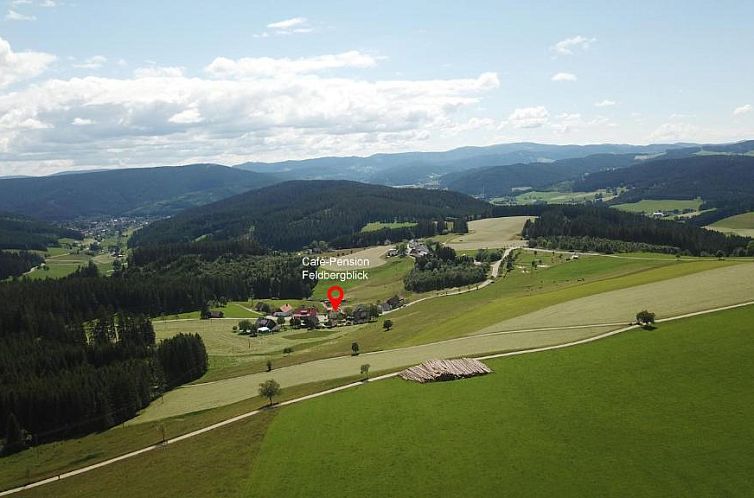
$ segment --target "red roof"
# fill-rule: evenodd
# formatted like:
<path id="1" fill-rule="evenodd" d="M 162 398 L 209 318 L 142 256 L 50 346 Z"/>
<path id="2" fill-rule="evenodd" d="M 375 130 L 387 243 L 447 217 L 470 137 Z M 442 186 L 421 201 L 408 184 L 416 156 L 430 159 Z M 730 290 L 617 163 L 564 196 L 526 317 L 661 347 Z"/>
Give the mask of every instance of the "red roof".
<path id="1" fill-rule="evenodd" d="M 317 309 L 313 307 L 309 308 L 305 308 L 297 310 L 294 314 L 294 317 L 298 317 L 301 318 L 306 317 L 317 316 Z"/>

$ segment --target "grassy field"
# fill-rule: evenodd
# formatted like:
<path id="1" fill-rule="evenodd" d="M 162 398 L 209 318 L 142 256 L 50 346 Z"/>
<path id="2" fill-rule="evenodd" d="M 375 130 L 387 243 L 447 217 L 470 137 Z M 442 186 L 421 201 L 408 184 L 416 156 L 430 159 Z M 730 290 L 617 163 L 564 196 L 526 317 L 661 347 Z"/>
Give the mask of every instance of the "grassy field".
<path id="1" fill-rule="evenodd" d="M 566 342 L 600 333 L 600 327 L 563 330 L 515 332 L 504 322 L 515 319 L 524 328 L 561 326 L 565 318 L 569 324 L 629 323 L 639 309 L 646 307 L 662 316 L 741 302 L 754 293 L 754 265 L 712 260 L 679 262 L 664 260 L 635 260 L 595 257 L 559 264 L 533 274 L 517 272 L 479 291 L 423 301 L 390 314 L 395 326 L 389 333 L 382 330 L 382 320 L 355 328 L 340 329 L 343 333 L 310 344 L 311 347 L 274 359 L 275 374 L 281 383 L 293 385 L 309 381 L 341 377 L 355 372 L 365 357 L 375 367 L 381 369 L 396 368 L 429 358 L 514 350 Z M 251 364 L 250 374 L 174 391 L 166 395 L 164 405 L 152 405 L 135 421 L 150 420 L 234 402 L 249 396 L 249 386 L 260 380 L 260 364 Z M 358 342 L 363 353 L 359 358 L 350 356 L 350 342 Z M 569 305 L 567 301 L 588 307 L 585 313 L 578 313 L 578 307 Z M 558 305 L 564 309 L 555 314 L 548 307 Z M 503 332 L 489 337 L 477 334 L 498 331 Z M 602 299 L 598 294 L 611 292 L 609 299 Z M 638 290 L 633 287 L 655 282 Z"/>
<path id="2" fill-rule="evenodd" d="M 685 209 L 691 209 L 698 212 L 703 201 L 699 198 L 691 200 L 679 200 L 669 199 L 655 200 L 647 199 L 632 203 L 620 204 L 614 205 L 613 207 L 624 211 L 651 214 L 657 211 L 668 212 L 677 210 L 681 211 Z"/>
<path id="3" fill-rule="evenodd" d="M 322 269 L 339 270 L 349 270 L 361 268 L 371 269 L 382 265 L 387 262 L 385 255 L 391 247 L 388 246 L 376 246 L 367 248 L 346 249 L 322 254 L 322 257 L 328 257 L 333 256 L 351 259 L 361 258 L 369 261 L 368 265 L 358 266 L 339 267 L 336 265 L 322 265 Z"/>
<path id="4" fill-rule="evenodd" d="M 224 429 L 136 458 L 48 487 L 24 493 L 18 496 L 223 496 L 220 483 L 229 483 L 233 480 L 246 478 L 249 462 L 245 457 L 256 440 L 252 435 L 257 428 L 265 429 L 266 417 L 255 417 L 246 422 L 241 422 Z M 18 486 L 31 481 L 41 479 L 110 458 L 160 442 L 163 430 L 169 439 L 264 406 L 267 400 L 254 397 L 234 404 L 150 423 L 114 427 L 107 431 L 81 438 L 41 445 L 29 450 L 3 459 L 0 468 L 0 490 Z M 155 482 L 150 479 L 140 482 L 139 476 L 158 470 L 167 479 L 180 479 L 186 469 L 196 472 L 202 467 L 217 464 L 218 453 L 208 453 L 200 448 L 221 441 L 216 450 L 235 457 L 223 462 L 223 474 L 205 478 L 205 484 L 187 482 L 164 489 L 155 488 Z M 353 382 L 356 376 L 348 378 L 287 388 L 277 400 L 282 401 Z M 91 489 L 100 486 L 111 487 L 106 491 L 95 492 Z M 199 467 L 184 464 L 189 460 L 199 463 Z M 197 495 L 191 491 L 204 490 Z"/>
<path id="5" fill-rule="evenodd" d="M 748 307 L 666 324 L 653 331 L 633 331 L 598 342 L 567 349 L 487 361 L 494 374 L 464 381 L 422 385 L 391 379 L 282 408 L 136 458 L 19 494 L 26 497 L 123 496 L 369 496 L 378 488 L 382 496 L 499 496 L 503 490 L 509 496 L 750 496 L 754 491 L 754 427 L 749 423 L 754 414 L 754 343 L 748 339 L 754 308 Z M 135 425 L 59 445 L 58 453 L 48 444 L 38 457 L 30 451 L 5 459 L 0 471 L 4 488 L 24 481 L 27 468 L 33 477 L 50 475 L 49 463 L 59 459 L 92 461 L 90 454 L 102 448 L 111 455 L 117 440 L 120 452 L 129 450 L 139 436 L 148 444 L 159 439 L 159 423 Z M 169 420 L 177 424 L 207 423 L 261 404 L 258 399 Z"/>
<path id="6" fill-rule="evenodd" d="M 730 233 L 754 238 L 754 211 L 742 214 L 733 216 L 720 220 L 709 226 L 707 228 L 726 233 Z"/>
<path id="7" fill-rule="evenodd" d="M 532 191 L 521 194 L 515 197 L 517 204 L 532 204 L 540 202 L 545 202 L 549 204 L 556 203 L 556 204 L 579 203 L 590 201 L 594 201 L 600 194 L 603 200 L 608 200 L 614 197 L 604 190 L 589 192 L 567 192 L 545 191 Z"/>
<path id="8" fill-rule="evenodd" d="M 60 278 L 68 275 L 76 271 L 79 267 L 87 265 L 92 260 L 97 266 L 101 274 L 107 275 L 112 272 L 112 265 L 114 258 L 108 254 L 101 254 L 92 257 L 83 253 L 77 254 L 69 253 L 69 250 L 61 247 L 57 247 L 48 249 L 45 262 L 49 269 L 48 270 L 36 269 L 26 274 L 26 277 L 33 279 Z"/>
<path id="9" fill-rule="evenodd" d="M 412 258 L 390 258 L 384 265 L 368 270 L 369 280 L 351 280 L 336 283 L 345 290 L 345 299 L 344 306 L 362 303 L 370 303 L 380 300 L 384 301 L 396 294 L 403 295 L 407 294 L 403 284 L 403 277 L 412 269 L 414 262 Z M 322 300 L 326 298 L 327 289 L 336 282 L 323 280 L 319 282 L 314 291 L 312 298 L 316 300 Z"/>
<path id="10" fill-rule="evenodd" d="M 510 217 L 491 218 L 479 220 L 475 220 L 468 223 L 470 233 L 456 236 L 447 242 L 449 246 L 457 250 L 470 250 L 482 248 L 500 248 L 522 243 L 520 234 L 524 224 L 529 217 L 524 216 Z"/>
<path id="11" fill-rule="evenodd" d="M 754 489 L 754 367 L 750 325 L 754 319 L 752 307 L 661 325 L 656 331 L 636 331 L 575 348 L 487 361 L 494 374 L 464 381 L 421 385 L 394 379 L 285 408 L 273 420 L 252 465 L 245 496 L 368 496 L 378 490 L 382 496 L 618 496 L 635 497 L 696 496 L 752 496 Z"/>
<path id="12" fill-rule="evenodd" d="M 375 231 L 386 228 L 390 229 L 416 226 L 416 223 L 410 222 L 392 222 L 388 223 L 382 222 L 370 222 L 361 229 L 361 232 L 366 232 Z"/>

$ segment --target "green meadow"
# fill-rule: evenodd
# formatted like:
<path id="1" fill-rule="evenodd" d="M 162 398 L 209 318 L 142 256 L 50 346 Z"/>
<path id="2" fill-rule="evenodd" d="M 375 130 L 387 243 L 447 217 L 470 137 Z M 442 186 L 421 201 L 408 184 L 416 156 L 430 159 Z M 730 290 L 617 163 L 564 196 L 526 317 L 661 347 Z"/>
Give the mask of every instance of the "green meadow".
<path id="1" fill-rule="evenodd" d="M 423 385 L 390 379 L 272 410 L 212 432 L 101 469 L 22 493 L 25 497 L 124 496 L 217 496 L 240 497 L 298 496 L 372 496 L 378 489 L 381 496 L 574 496 L 647 497 L 686 496 L 751 496 L 754 491 L 754 367 L 750 325 L 754 319 L 754 306 L 661 324 L 654 330 L 637 329 L 607 339 L 565 349 L 487 360 L 494 374 L 474 379 Z M 73 468 L 160 438 L 160 422 L 125 426 L 75 441 L 43 446 L 38 457 L 29 451 L 9 458 L 0 470 L 4 487 L 51 473 L 52 464 L 61 457 Z M 170 433 L 261 405 L 256 397 L 237 404 L 166 420 Z M 300 388 L 288 388 L 283 395 L 289 397 Z"/>
<path id="2" fill-rule="evenodd" d="M 659 199 L 661 200 L 646 199 L 632 203 L 617 204 L 612 207 L 625 211 L 651 214 L 657 211 L 667 212 L 676 210 L 681 211 L 685 209 L 690 209 L 698 211 L 703 201 L 699 198 L 695 199 Z"/>
<path id="3" fill-rule="evenodd" d="M 640 497 L 691 496 L 752 496 L 754 488 L 754 367 L 750 325 L 754 319 L 753 306 L 660 325 L 655 331 L 636 330 L 598 342 L 566 349 L 487 361 L 494 373 L 488 376 L 454 382 L 421 385 L 394 379 L 284 408 L 271 423 L 246 483 L 245 496 L 368 496 L 378 489 L 381 496 L 611 496 Z"/>

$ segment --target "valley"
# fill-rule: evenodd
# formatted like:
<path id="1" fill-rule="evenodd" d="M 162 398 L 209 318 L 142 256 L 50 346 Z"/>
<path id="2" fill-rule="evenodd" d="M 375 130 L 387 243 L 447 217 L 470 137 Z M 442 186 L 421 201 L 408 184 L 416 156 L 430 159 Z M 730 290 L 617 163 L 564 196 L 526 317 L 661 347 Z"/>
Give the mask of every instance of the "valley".
<path id="1" fill-rule="evenodd" d="M 602 407 L 608 402 L 598 377 L 627 387 L 627 364 L 642 354 L 647 386 L 659 375 L 671 376 L 667 388 L 688 393 L 689 386 L 677 378 L 680 366 L 698 346 L 715 316 L 729 339 L 714 345 L 720 358 L 732 354 L 754 296 L 754 243 L 749 237 L 749 213 L 731 215 L 702 228 L 694 221 L 726 207 L 708 207 L 715 197 L 636 197 L 641 187 L 607 182 L 575 193 L 540 190 L 521 194 L 519 203 L 493 203 L 449 190 L 397 189 L 352 181 L 281 181 L 166 217 L 136 218 L 116 226 L 114 221 L 8 221 L 16 230 L 5 237 L 9 248 L 28 243 L 30 233 L 50 233 L 34 253 L 45 254 L 45 265 L 0 285 L 0 298 L 12 305 L 23 297 L 37 307 L 25 308 L 20 342 L 5 339 L 8 370 L 20 379 L 46 357 L 31 337 L 80 353 L 65 358 L 63 350 L 49 354 L 78 367 L 83 386 L 99 377 L 112 408 L 91 404 L 89 423 L 77 431 L 37 416 L 22 419 L 43 439 L 3 459 L 2 488 L 20 496 L 96 494 L 105 486 L 117 486 L 113 495 L 142 492 L 153 472 L 202 487 L 227 486 L 233 495 L 264 496 L 271 493 L 307 495 L 311 489 L 330 489 L 298 464 L 293 481 L 277 462 L 298 462 L 285 448 L 294 433 L 304 459 L 321 447 L 335 466 L 358 451 L 380 451 L 373 441 L 397 415 L 421 419 L 434 407 L 458 395 L 491 427 L 504 423 L 534 432 L 520 417 L 544 416 L 542 424 L 559 434 L 570 434 L 576 425 L 552 420 L 559 409 L 573 414 L 576 406 L 559 397 L 589 385 L 584 403 Z M 395 454 L 398 461 L 417 461 L 427 439 L 442 441 L 443 449 L 476 447 L 495 458 L 500 432 L 491 428 L 471 438 L 455 407 L 432 424 L 401 423 L 396 434 L 412 434 L 414 445 Z M 429 359 L 480 358 L 494 370 L 485 378 L 419 387 L 394 378 L 398 371 Z M 199 446 L 234 452 L 247 460 L 227 465 L 217 475 L 199 484 L 189 472 L 207 461 L 191 455 Z M 361 263 L 346 269 L 364 271 L 366 279 L 302 280 L 302 270 L 344 271 L 332 258 Z M 564 159 L 567 168 L 594 168 L 598 161 L 621 166 L 602 173 L 624 175 L 641 166 L 624 157 L 600 159 Z M 364 412 L 377 429 L 368 431 L 355 449 L 349 412 Z M 537 444 L 512 444 L 519 461 L 530 463 L 535 447 L 563 448 L 543 435 Z M 11 398 L 14 389 L 7 384 L 0 393 L 18 407 L 47 402 L 45 390 L 31 390 L 38 398 Z M 337 488 L 361 493 L 375 484 L 373 475 L 368 473 Z M 62 382 L 72 366 L 45 374 L 70 397 L 80 388 Z M 336 313 L 328 301 L 328 289 L 335 283 L 344 289 L 342 308 Z M 259 386 L 272 378 L 282 391 L 268 400 L 261 398 Z M 680 416 L 647 398 L 642 409 L 666 417 Z M 648 360 L 665 347 L 674 359 L 662 368 Z M 604 420 L 592 412 L 578 414 L 589 425 L 604 431 Z M 476 493 L 488 492 L 497 481 L 492 476 L 481 484 L 463 483 Z M 0 326 L 20 327 L 9 307 L 0 313 Z M 413 489 L 400 472 L 387 469 L 385 474 L 404 489 Z M 525 407 L 529 388 L 541 393 L 536 410 Z M 109 351 L 133 355 L 125 360 L 106 360 Z M 313 426 L 301 420 L 320 416 L 331 422 Z M 653 323 L 638 325 L 640 311 L 651 313 Z M 626 413 L 614 415 L 633 427 L 638 419 Z M 35 352 L 27 365 L 13 351 Z M 118 369 L 135 368 L 127 381 L 118 377 Z M 520 486 L 514 475 L 504 474 L 507 486 Z M 323 436 L 299 437 L 299 428 Z M 534 381 L 523 372 L 545 372 Z M 581 446 L 586 462 L 594 448 Z M 77 226 L 76 238 L 60 236 Z M 731 373 L 714 365 L 722 379 Z M 579 483 L 570 483 L 573 494 L 582 489 Z M 575 376 L 576 365 L 590 365 Z M 427 463 L 427 477 L 438 470 Z M 174 484 L 167 496 L 186 484 Z M 502 398 L 512 407 L 500 410 Z M 464 457 L 460 469 L 473 464 Z M 121 388 L 130 398 L 115 395 Z"/>

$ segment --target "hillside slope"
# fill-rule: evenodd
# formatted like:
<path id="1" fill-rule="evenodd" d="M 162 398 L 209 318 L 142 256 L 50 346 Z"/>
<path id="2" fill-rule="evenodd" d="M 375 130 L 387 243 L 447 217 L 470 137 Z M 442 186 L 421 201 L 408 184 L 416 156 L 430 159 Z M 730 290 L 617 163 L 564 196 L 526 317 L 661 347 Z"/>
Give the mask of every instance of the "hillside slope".
<path id="1" fill-rule="evenodd" d="M 754 157 L 742 155 L 693 155 L 695 156 L 673 159 L 656 160 L 627 169 L 594 173 L 587 176 L 574 185 L 574 189 L 590 189 L 624 186 L 630 189 L 610 202 L 616 204 L 637 201 L 643 199 L 694 199 L 700 196 L 704 201 L 702 209 L 716 209 L 691 219 L 692 223 L 705 225 L 726 217 L 754 209 Z"/>
<path id="2" fill-rule="evenodd" d="M 50 246 L 57 245 L 58 239 L 65 238 L 82 239 L 82 234 L 74 230 L 68 229 L 20 215 L 0 212 L 0 249 L 46 250 Z"/>
<path id="3" fill-rule="evenodd" d="M 578 178 L 586 173 L 609 169 L 624 168 L 637 163 L 636 154 L 596 154 L 585 157 L 565 159 L 547 163 L 512 164 L 475 169 L 446 175 L 440 178 L 440 184 L 448 189 L 474 195 L 483 194 L 488 197 L 493 197 L 510 195 L 514 188 L 521 187 L 542 188 L 562 181 Z"/>
<path id="4" fill-rule="evenodd" d="M 154 223 L 137 232 L 130 241 L 135 245 L 192 241 L 201 237 L 209 237 L 218 240 L 252 236 L 265 246 L 289 250 L 298 249 L 315 240 L 331 241 L 360 232 L 361 228 L 371 221 L 410 221 L 436 219 L 485 213 L 490 209 L 489 204 L 455 192 L 414 189 L 402 189 L 345 181 L 312 181 L 286 182 L 246 193 L 209 205 L 183 212 L 170 219 Z"/>
<path id="5" fill-rule="evenodd" d="M 10 211 L 49 220 L 66 220 L 82 217 L 142 215 L 169 215 L 186 208 L 208 203 L 246 191 L 275 183 L 277 179 L 271 175 L 250 172 L 212 164 L 196 164 L 177 167 L 164 167 L 129 169 L 43 177 L 8 179 L 0 181 L 0 210 Z"/>

